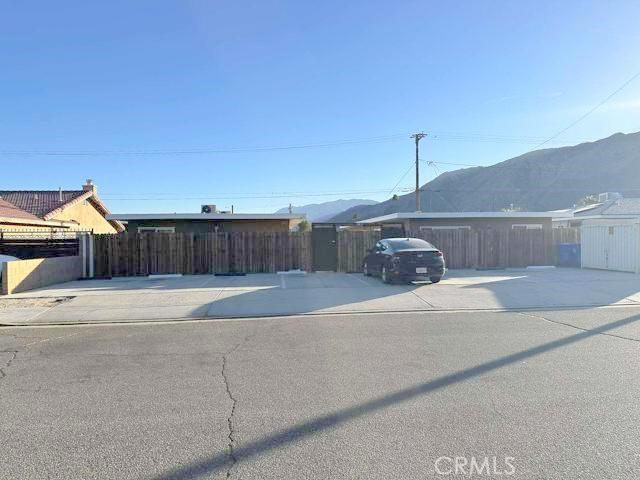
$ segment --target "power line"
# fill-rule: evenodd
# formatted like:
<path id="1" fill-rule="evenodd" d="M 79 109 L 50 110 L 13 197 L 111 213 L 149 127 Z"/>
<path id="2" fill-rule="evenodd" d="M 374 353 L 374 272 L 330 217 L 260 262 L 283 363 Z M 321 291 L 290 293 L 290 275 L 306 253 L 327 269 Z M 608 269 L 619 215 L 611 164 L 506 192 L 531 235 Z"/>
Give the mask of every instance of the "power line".
<path id="1" fill-rule="evenodd" d="M 437 193 L 510 193 L 550 192 L 589 192 L 591 189 L 587 187 L 579 188 L 528 187 L 524 188 L 475 188 L 471 189 L 457 188 L 431 188 L 427 191 Z M 249 196 L 245 197 L 237 196 L 231 196 L 221 197 L 214 195 L 203 197 L 183 197 L 161 198 L 114 198 L 104 199 L 110 202 L 117 201 L 166 201 L 189 200 L 215 200 L 262 199 L 295 198 L 302 197 L 315 197 L 344 195 L 344 193 L 328 193 L 292 195 L 258 196 Z M 610 188 L 604 190 L 615 191 L 619 191 L 627 195 L 640 194 L 640 189 Z M 403 188 L 398 190 L 407 194 L 413 192 L 414 188 Z M 364 193 L 388 193 L 388 190 L 375 190 Z"/>
<path id="2" fill-rule="evenodd" d="M 409 165 L 409 167 L 399 179 L 394 186 L 389 192 L 389 194 L 391 194 L 395 191 L 399 184 L 403 181 L 406 176 L 414 167 L 414 162 L 412 161 Z"/>
<path id="3" fill-rule="evenodd" d="M 41 151 L 25 150 L 1 150 L 0 154 L 9 155 L 33 155 L 56 156 L 84 156 L 107 155 L 169 155 L 198 154 L 237 153 L 264 152 L 284 150 L 289 150 L 332 147 L 339 146 L 359 144 L 366 144 L 383 143 L 405 138 L 407 134 L 397 134 L 384 136 L 342 140 L 333 142 L 275 146 L 244 147 L 223 149 L 214 147 L 173 150 L 156 149 L 146 150 L 98 150 L 76 151 L 55 151 L 45 150 Z"/>
<path id="4" fill-rule="evenodd" d="M 538 149 L 542 146 L 548 143 L 567 131 L 574 126 L 582 121 L 606 103 L 618 93 L 637 78 L 640 77 L 640 72 L 637 72 L 620 86 L 600 102 L 576 120 L 569 124 L 569 125 L 550 137 L 534 147 L 534 150 Z"/>
<path id="5" fill-rule="evenodd" d="M 425 162 L 429 165 L 450 165 L 454 166 L 473 167 L 486 167 L 488 166 L 460 163 L 448 162 L 436 161 L 420 159 L 420 160 Z"/>
<path id="6" fill-rule="evenodd" d="M 221 196 L 214 194 L 208 196 L 196 197 L 173 197 L 157 198 L 143 197 L 121 198 L 112 198 L 107 195 L 101 195 L 101 198 L 110 202 L 119 201 L 165 201 L 188 200 L 209 200 L 213 199 L 220 200 L 237 200 L 246 199 L 244 200 L 259 199 L 296 198 L 309 197 L 315 197 L 336 196 L 358 194 L 365 194 L 384 193 L 388 191 L 386 190 L 377 190 L 354 192 L 327 192 L 310 194 L 298 193 L 294 193 L 271 195 L 258 195 L 236 196 Z M 411 189 L 405 188 L 399 190 L 405 192 L 411 191 Z"/>
<path id="7" fill-rule="evenodd" d="M 534 145 L 545 139 L 547 137 L 539 136 L 504 136 L 473 134 L 447 134 L 434 132 L 430 137 L 433 140 L 439 141 L 456 142 L 490 143 L 495 144 L 529 144 Z M 576 144 L 589 141 L 589 139 L 584 138 L 582 139 L 567 140 L 560 143 L 571 143 Z"/>
<path id="8" fill-rule="evenodd" d="M 396 134 L 384 136 L 355 139 L 350 139 L 332 142 L 274 146 L 241 147 L 233 148 L 207 147 L 198 148 L 168 149 L 105 150 L 19 150 L 0 150 L 0 155 L 59 156 L 109 156 L 120 155 L 124 156 L 183 155 L 227 154 L 244 153 L 255 153 L 304 149 L 325 148 L 363 144 L 375 144 L 392 142 L 406 138 L 406 134 Z M 506 144 L 511 143 L 522 143 L 536 145 L 542 145 L 550 142 L 563 131 L 539 144 L 546 137 L 538 136 L 518 136 L 492 135 L 476 133 L 434 132 L 429 136 L 433 140 L 440 141 L 486 143 Z M 566 141 L 561 143 L 580 143 L 590 139 L 576 139 Z"/>
<path id="9" fill-rule="evenodd" d="M 337 194 L 354 194 L 383 192 L 387 189 L 372 189 L 362 190 L 348 190 L 316 191 L 294 191 L 246 192 L 188 192 L 192 195 L 203 196 L 230 195 L 228 196 L 248 196 L 255 195 L 266 196 L 297 195 L 314 195 Z M 120 193 L 112 192 L 108 192 L 100 195 L 102 199 L 117 196 L 133 196 L 140 195 L 144 196 L 159 195 L 163 196 L 168 195 L 184 195 L 186 192 L 124 192 Z"/>
<path id="10" fill-rule="evenodd" d="M 427 192 L 431 193 L 431 197 L 433 197 L 433 192 L 437 193 L 438 196 L 447 203 L 453 208 L 453 212 L 459 210 L 457 206 L 451 201 L 447 199 L 436 190 L 430 188 Z M 432 166 L 432 167 L 436 172 L 437 176 L 440 176 L 442 174 L 435 163 L 436 162 L 428 162 L 428 165 Z"/>

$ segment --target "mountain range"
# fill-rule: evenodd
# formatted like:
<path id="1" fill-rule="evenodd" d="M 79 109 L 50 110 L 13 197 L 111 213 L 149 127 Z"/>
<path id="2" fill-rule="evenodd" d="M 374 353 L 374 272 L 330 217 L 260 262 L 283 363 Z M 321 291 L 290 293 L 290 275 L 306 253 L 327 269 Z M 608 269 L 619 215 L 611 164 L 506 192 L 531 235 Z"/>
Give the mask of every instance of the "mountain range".
<path id="1" fill-rule="evenodd" d="M 365 206 L 376 204 L 377 202 L 373 200 L 363 199 L 340 199 L 334 201 L 292 207 L 292 213 L 300 214 L 302 213 L 307 215 L 307 219 L 312 222 L 321 222 L 326 221 L 343 211 L 360 205 Z M 276 214 L 289 213 L 288 207 L 284 207 L 275 212 Z"/>
<path id="2" fill-rule="evenodd" d="M 640 132 L 627 134 L 617 133 L 604 139 L 566 147 L 536 150 L 490 166 L 465 168 L 443 173 L 420 188 L 421 210 L 437 212 L 496 211 L 512 208 L 531 211 L 545 211 L 572 207 L 579 199 L 587 195 L 610 191 L 619 192 L 626 196 L 640 196 Z M 331 222 L 349 222 L 399 212 L 415 212 L 415 193 L 408 194 L 372 205 L 356 205 L 330 218 Z"/>

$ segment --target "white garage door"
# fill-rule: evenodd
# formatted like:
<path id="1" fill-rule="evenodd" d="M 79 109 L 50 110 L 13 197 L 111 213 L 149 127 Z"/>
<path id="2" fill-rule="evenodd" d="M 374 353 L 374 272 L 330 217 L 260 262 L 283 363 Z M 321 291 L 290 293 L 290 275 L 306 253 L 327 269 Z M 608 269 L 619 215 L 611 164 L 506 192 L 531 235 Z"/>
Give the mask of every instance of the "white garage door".
<path id="1" fill-rule="evenodd" d="M 583 268 L 592 268 L 634 272 L 638 272 L 640 264 L 640 226 L 636 224 L 621 224 L 617 225 L 587 225 L 582 227 L 581 236 L 581 252 Z"/>

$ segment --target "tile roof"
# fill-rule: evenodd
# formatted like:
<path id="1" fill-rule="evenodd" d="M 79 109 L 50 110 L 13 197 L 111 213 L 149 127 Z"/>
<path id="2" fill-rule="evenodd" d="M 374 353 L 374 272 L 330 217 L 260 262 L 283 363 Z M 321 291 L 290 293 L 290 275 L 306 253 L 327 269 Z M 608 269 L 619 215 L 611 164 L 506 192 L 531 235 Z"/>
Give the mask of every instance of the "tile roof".
<path id="1" fill-rule="evenodd" d="M 81 190 L 64 190 L 61 192 L 57 190 L 49 190 L 45 191 L 0 191 L 0 197 L 7 202 L 22 210 L 40 218 L 44 218 L 49 213 L 63 206 L 88 192 Z"/>
<path id="2" fill-rule="evenodd" d="M 5 217 L 10 218 L 30 220 L 40 220 L 39 218 L 32 214 L 19 208 L 5 200 L 0 197 L 0 217 Z"/>

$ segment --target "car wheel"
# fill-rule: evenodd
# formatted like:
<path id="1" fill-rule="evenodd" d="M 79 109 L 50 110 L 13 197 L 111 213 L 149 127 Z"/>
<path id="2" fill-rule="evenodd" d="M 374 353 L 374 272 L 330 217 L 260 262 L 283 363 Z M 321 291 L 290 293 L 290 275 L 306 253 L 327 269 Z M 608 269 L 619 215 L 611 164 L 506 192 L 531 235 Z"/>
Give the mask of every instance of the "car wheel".
<path id="1" fill-rule="evenodd" d="M 367 263 L 364 263 L 363 268 L 363 274 L 366 276 L 371 276 L 371 272 L 369 271 Z"/>
<path id="2" fill-rule="evenodd" d="M 387 284 L 391 283 L 391 279 L 386 268 L 386 266 L 383 266 L 382 269 L 381 274 L 381 278 L 383 282 Z"/>
<path id="3" fill-rule="evenodd" d="M 441 276 L 431 276 L 430 279 L 431 283 L 437 283 L 441 280 Z"/>

